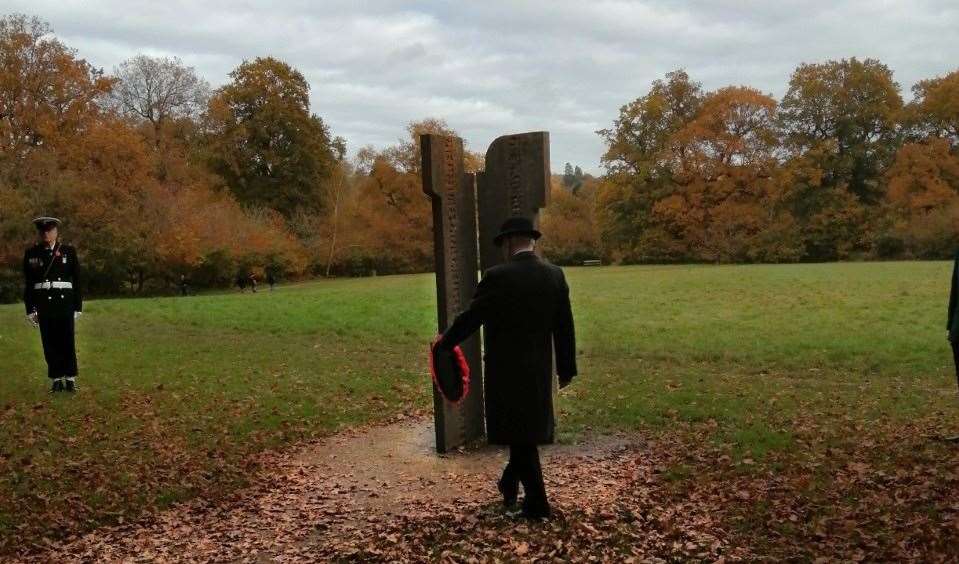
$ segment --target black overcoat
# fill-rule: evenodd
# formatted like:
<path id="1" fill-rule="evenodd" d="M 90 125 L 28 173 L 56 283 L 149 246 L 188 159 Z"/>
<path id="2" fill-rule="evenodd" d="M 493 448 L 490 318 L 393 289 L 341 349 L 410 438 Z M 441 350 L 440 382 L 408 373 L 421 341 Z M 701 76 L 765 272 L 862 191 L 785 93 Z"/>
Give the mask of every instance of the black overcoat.
<path id="1" fill-rule="evenodd" d="M 485 330 L 485 398 L 487 438 L 491 444 L 547 444 L 553 442 L 555 424 L 552 401 L 551 350 L 555 349 L 557 375 L 566 381 L 576 375 L 575 342 L 574 324 L 569 299 L 569 289 L 561 269 L 542 260 L 531 251 L 515 254 L 509 262 L 491 268 L 484 274 L 469 308 L 460 314 L 444 334 L 440 342 L 441 346 L 451 348 L 464 340 L 483 325 Z"/>
<path id="2" fill-rule="evenodd" d="M 954 262 L 954 266 L 952 276 L 950 298 L 947 315 L 947 323 L 946 328 L 952 341 L 959 339 L 959 310 L 959 280 L 959 252 L 957 252 Z"/>

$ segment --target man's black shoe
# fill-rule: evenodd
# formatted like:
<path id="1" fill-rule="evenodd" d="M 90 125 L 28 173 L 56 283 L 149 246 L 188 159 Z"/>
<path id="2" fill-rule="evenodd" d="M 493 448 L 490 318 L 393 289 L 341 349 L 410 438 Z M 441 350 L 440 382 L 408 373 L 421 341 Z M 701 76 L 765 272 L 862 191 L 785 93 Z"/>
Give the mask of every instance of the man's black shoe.
<path id="1" fill-rule="evenodd" d="M 76 388 L 75 381 L 73 380 L 67 379 L 65 382 L 64 390 L 69 393 L 74 393 L 76 392 Z"/>
<path id="2" fill-rule="evenodd" d="M 497 486 L 499 491 L 503 497 L 503 503 L 504 507 L 509 508 L 516 506 L 518 495 L 518 484 L 514 484 L 511 488 L 508 484 L 507 486 L 502 479 L 498 481 Z"/>
<path id="3" fill-rule="evenodd" d="M 63 382 L 59 379 L 53 379 L 52 384 L 50 391 L 51 393 L 55 393 L 63 391 L 64 387 Z"/>
<path id="4" fill-rule="evenodd" d="M 551 511 L 537 512 L 533 512 L 525 510 L 522 510 L 519 515 L 522 518 L 530 520 L 547 520 L 551 519 L 552 515 Z"/>
<path id="5" fill-rule="evenodd" d="M 549 519 L 553 516 L 549 505 L 545 505 L 545 507 L 536 507 L 534 508 L 529 506 L 524 502 L 519 516 L 523 518 L 532 520 Z"/>
<path id="6" fill-rule="evenodd" d="M 515 508 L 507 512 L 507 515 L 512 518 L 519 518 L 531 520 L 548 520 L 552 518 L 552 513 L 550 510 L 540 511 L 542 510 L 532 511 L 525 509 L 527 508 L 518 509 L 520 508 Z"/>

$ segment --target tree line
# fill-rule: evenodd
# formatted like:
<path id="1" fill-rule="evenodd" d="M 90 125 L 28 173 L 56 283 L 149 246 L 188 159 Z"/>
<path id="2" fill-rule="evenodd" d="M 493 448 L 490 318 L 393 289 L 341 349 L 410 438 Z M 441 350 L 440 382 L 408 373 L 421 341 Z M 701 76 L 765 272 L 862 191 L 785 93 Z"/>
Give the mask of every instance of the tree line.
<path id="1" fill-rule="evenodd" d="M 349 159 L 345 143 L 310 109 L 309 84 L 296 68 L 269 56 L 243 61 L 217 90 L 177 58 L 136 55 L 108 73 L 87 63 L 40 19 L 15 14 L 0 19 L 0 299 L 16 300 L 23 247 L 35 237 L 28 219 L 39 214 L 63 216 L 65 237 L 80 248 L 91 293 L 171 292 L 183 275 L 197 288 L 229 286 L 238 274 L 271 272 L 282 278 L 428 271 L 433 267 L 429 201 L 421 193 L 419 134 L 457 134 L 440 118 L 412 121 L 395 145 L 384 148 L 362 147 Z M 553 180 L 553 199 L 543 218 L 544 253 L 555 262 L 568 264 L 595 257 L 621 263 L 697 261 L 725 262 L 835 260 L 863 257 L 942 258 L 956 248 L 959 180 L 959 71 L 914 85 L 912 102 L 905 103 L 889 69 L 878 61 L 852 59 L 799 66 L 793 74 L 786 95 L 779 101 L 750 87 L 727 87 L 708 93 L 680 69 L 653 83 L 649 93 L 623 106 L 614 124 L 599 132 L 606 144 L 603 177 L 596 178 L 569 164 Z M 482 170 L 483 156 L 467 150 L 467 170 Z"/>
<path id="2" fill-rule="evenodd" d="M 852 59 L 800 65 L 792 75 L 782 101 L 746 86 L 732 86 L 706 92 L 682 70 L 655 82 L 647 94 L 623 106 L 613 126 L 599 132 L 608 146 L 602 160 L 607 172 L 595 203 L 604 251 L 613 259 L 628 262 L 669 261 L 751 262 L 822 261 L 861 258 L 947 258 L 959 247 L 959 72 L 918 82 L 912 89 L 913 99 L 906 104 L 889 68 L 875 59 Z"/>

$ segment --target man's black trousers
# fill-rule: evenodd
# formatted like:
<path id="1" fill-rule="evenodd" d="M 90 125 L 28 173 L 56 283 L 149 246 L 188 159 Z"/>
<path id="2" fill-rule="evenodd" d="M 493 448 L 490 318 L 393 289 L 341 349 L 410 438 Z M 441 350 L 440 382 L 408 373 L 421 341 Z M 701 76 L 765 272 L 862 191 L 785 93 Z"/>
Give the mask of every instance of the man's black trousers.
<path id="1" fill-rule="evenodd" d="M 535 515 L 548 515 L 550 511 L 547 499 L 537 445 L 509 445 L 509 460 L 503 472 L 502 483 L 514 492 L 518 488 L 518 484 L 522 482 L 525 495 L 523 506 L 524 510 Z"/>
<path id="2" fill-rule="evenodd" d="M 74 318 L 71 314 L 64 316 L 39 315 L 38 320 L 45 359 L 48 367 L 48 375 L 51 379 L 77 376 L 78 371 L 75 347 Z"/>

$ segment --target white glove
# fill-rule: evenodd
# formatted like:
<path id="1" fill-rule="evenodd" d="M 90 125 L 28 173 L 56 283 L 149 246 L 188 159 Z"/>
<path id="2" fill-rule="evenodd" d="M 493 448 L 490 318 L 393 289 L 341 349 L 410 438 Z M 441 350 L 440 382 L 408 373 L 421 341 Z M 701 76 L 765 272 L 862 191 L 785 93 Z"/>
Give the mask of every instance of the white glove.
<path id="1" fill-rule="evenodd" d="M 77 311 L 75 311 L 74 314 L 74 319 L 75 321 L 79 319 L 81 317 L 82 313 L 83 312 Z"/>
<path id="2" fill-rule="evenodd" d="M 34 313 L 31 313 L 26 316 L 28 323 L 30 323 L 34 328 L 38 327 L 38 316 L 36 312 L 32 312 Z"/>

